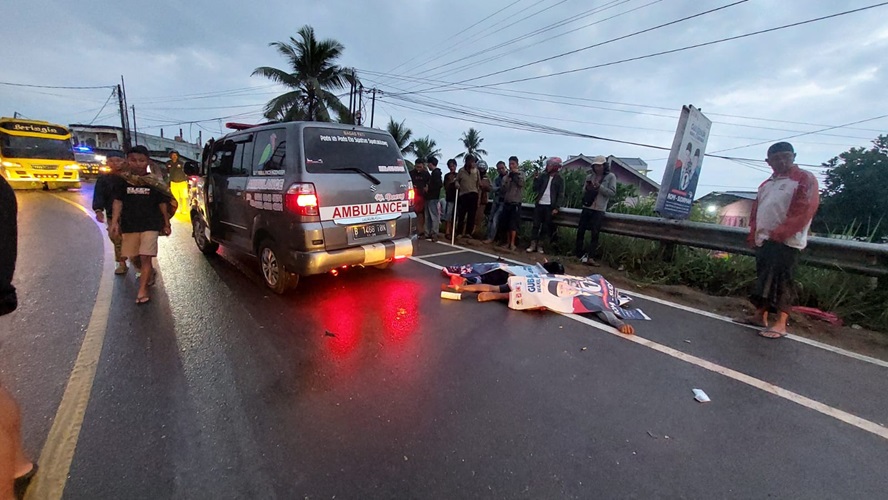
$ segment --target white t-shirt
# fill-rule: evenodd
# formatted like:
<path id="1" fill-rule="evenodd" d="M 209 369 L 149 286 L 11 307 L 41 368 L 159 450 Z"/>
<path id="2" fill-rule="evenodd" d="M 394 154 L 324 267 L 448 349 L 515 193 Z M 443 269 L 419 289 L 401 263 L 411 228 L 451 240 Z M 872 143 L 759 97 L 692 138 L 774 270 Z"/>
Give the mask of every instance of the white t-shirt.
<path id="1" fill-rule="evenodd" d="M 546 188 L 540 199 L 538 203 L 540 205 L 551 205 L 551 195 L 550 190 L 551 188 L 552 176 L 549 176 Z"/>

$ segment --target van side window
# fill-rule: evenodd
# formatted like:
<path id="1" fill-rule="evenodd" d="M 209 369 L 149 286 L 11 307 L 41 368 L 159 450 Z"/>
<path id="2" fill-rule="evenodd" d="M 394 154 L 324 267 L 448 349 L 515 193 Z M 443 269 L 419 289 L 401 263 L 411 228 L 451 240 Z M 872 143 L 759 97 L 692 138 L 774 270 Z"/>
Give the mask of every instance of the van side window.
<path id="1" fill-rule="evenodd" d="M 235 145 L 230 139 L 222 142 L 217 142 L 214 147 L 210 160 L 210 169 L 212 173 L 224 175 L 232 175 L 234 159 Z"/>
<path id="2" fill-rule="evenodd" d="M 275 174 L 271 174 L 272 171 L 281 171 L 285 169 L 286 140 L 286 129 L 276 129 L 264 130 L 256 133 L 254 142 L 252 167 L 254 175 L 270 175 L 281 174 L 284 172 L 275 172 Z"/>
<path id="3" fill-rule="evenodd" d="M 252 155 L 253 144 L 252 141 L 246 142 L 241 142 L 246 138 L 240 137 L 242 138 L 233 139 L 236 141 L 233 159 L 233 163 L 231 173 L 228 175 L 239 176 L 249 175 L 250 164 Z"/>

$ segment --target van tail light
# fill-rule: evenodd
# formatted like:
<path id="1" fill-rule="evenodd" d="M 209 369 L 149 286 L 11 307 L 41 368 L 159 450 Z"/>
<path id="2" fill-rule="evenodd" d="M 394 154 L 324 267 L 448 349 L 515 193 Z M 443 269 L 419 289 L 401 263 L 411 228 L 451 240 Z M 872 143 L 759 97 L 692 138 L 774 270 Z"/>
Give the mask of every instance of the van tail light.
<path id="1" fill-rule="evenodd" d="M 306 216 L 315 216 L 319 215 L 319 204 L 317 194 L 313 183 L 294 183 L 288 189 L 285 196 L 285 206 L 287 210 L 297 215 Z"/>
<path id="2" fill-rule="evenodd" d="M 414 206 L 415 198 L 415 192 L 412 181 L 410 181 L 409 183 L 408 181 L 408 186 L 407 197 L 409 206 L 412 207 Z"/>

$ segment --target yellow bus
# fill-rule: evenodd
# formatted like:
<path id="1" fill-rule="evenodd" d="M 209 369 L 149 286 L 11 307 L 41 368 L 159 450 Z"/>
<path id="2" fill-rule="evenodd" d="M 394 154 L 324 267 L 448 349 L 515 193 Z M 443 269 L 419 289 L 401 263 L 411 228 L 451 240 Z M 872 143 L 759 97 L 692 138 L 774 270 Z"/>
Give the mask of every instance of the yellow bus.
<path id="1" fill-rule="evenodd" d="M 12 187 L 18 189 L 37 189 L 80 188 L 81 184 L 79 175 L 80 167 L 75 161 L 70 131 L 63 126 L 35 120 L 27 120 L 3 117 L 0 121 L 0 175 L 7 180 Z"/>

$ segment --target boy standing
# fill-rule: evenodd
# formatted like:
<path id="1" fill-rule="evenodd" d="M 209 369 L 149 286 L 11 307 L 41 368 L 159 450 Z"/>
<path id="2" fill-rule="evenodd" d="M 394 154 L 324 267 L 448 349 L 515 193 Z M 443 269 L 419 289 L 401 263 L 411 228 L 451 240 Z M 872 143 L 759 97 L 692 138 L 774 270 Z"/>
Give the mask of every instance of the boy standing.
<path id="1" fill-rule="evenodd" d="M 114 196 L 111 229 L 112 236 L 122 235 L 122 254 L 131 259 L 139 258 L 141 270 L 140 285 L 136 303 L 143 304 L 150 301 L 148 290 L 149 283 L 153 281 L 152 259 L 157 255 L 158 236 L 162 233 L 167 235 L 171 234 L 169 200 L 161 192 L 148 186 L 122 182 Z M 127 164 L 132 174 L 141 177 L 148 175 L 148 150 L 143 146 L 135 146 L 127 152 Z"/>

